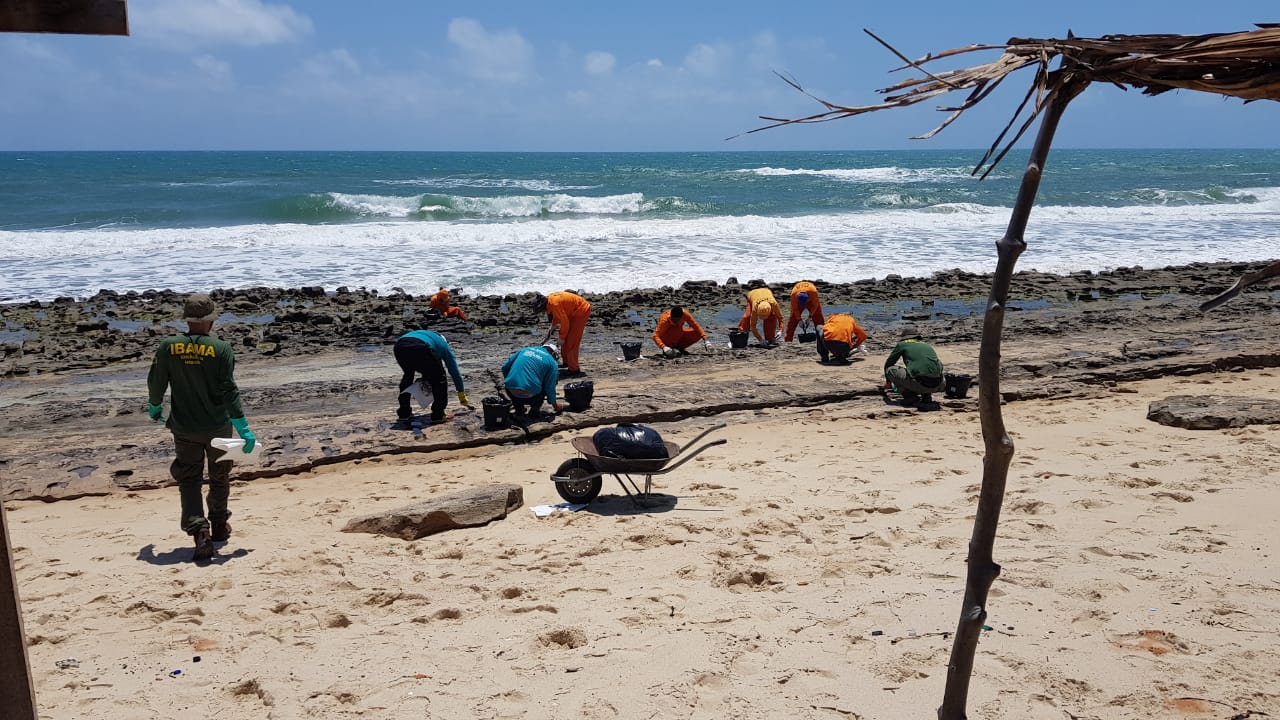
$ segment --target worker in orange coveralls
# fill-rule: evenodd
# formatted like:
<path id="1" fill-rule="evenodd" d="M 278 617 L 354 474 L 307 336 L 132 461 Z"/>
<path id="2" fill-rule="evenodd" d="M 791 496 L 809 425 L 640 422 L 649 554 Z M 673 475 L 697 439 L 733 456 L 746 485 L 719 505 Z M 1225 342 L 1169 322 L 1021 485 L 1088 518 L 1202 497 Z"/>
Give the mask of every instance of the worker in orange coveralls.
<path id="1" fill-rule="evenodd" d="M 579 295 L 568 291 L 552 292 L 546 296 L 539 295 L 535 302 L 538 312 L 545 312 L 550 317 L 552 324 L 550 332 L 559 332 L 561 357 L 566 367 L 566 372 L 561 373 L 561 377 L 572 377 L 584 374 L 579 365 L 579 351 L 586 324 L 591 313 L 591 304 Z"/>
<path id="2" fill-rule="evenodd" d="M 679 354 L 686 354 L 684 350 L 700 340 L 706 345 L 707 339 L 706 333 L 692 315 L 677 305 L 662 313 L 653 335 L 654 341 L 667 357 Z"/>
<path id="3" fill-rule="evenodd" d="M 786 328 L 785 341 L 790 342 L 793 338 L 795 330 L 801 320 L 802 313 L 807 310 L 811 321 L 815 326 L 824 325 L 824 317 L 821 304 L 816 286 L 812 282 L 800 281 L 793 286 L 790 296 L 790 312 Z"/>
<path id="4" fill-rule="evenodd" d="M 747 305 L 746 310 L 739 324 L 739 330 L 749 330 L 761 343 L 771 345 L 775 343 L 778 338 L 778 330 L 783 319 L 780 306 L 769 288 L 763 287 L 752 290 L 747 293 Z M 764 331 L 764 337 L 762 337 L 756 325 L 762 322 Z"/>
<path id="5" fill-rule="evenodd" d="M 816 346 L 822 362 L 831 361 L 842 364 L 848 364 L 850 354 L 854 351 L 866 352 L 864 345 L 867 335 L 850 314 L 838 313 L 827 319 L 821 327 L 821 333 L 818 334 Z"/>
<path id="6" fill-rule="evenodd" d="M 428 302 L 429 307 L 436 310 L 445 318 L 455 318 L 466 321 L 467 319 L 466 315 L 460 307 L 450 305 L 450 294 L 447 289 L 442 287 L 438 292 L 431 296 Z"/>

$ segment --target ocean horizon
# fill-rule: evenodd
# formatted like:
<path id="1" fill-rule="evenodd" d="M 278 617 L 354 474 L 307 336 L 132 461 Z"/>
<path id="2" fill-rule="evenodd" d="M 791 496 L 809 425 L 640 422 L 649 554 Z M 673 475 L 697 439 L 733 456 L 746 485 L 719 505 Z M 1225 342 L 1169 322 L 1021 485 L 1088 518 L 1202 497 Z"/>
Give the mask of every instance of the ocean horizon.
<path id="1" fill-rule="evenodd" d="M 895 274 L 920 277 L 945 269 L 991 272 L 1026 160 L 1026 152 L 1012 152 L 986 180 L 971 174 L 984 151 L 919 149 L 905 151 L 542 153 L 489 152 L 261 151 L 0 152 L 0 299 L 9 302 L 129 290 L 324 286 L 427 293 L 446 285 L 479 295 L 570 288 L 593 292 L 679 285 L 687 280 L 763 279 L 770 282 L 808 278 L 840 283 Z M 1280 150 L 1061 150 L 1051 152 L 1018 268 L 1057 273 L 1275 258 L 1280 243 Z"/>

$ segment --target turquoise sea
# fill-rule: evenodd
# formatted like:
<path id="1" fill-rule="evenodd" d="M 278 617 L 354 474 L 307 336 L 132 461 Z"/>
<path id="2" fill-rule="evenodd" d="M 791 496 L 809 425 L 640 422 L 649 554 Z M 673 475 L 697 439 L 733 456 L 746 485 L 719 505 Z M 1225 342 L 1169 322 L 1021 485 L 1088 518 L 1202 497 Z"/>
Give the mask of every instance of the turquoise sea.
<path id="1" fill-rule="evenodd" d="M 854 280 L 891 274 L 922 275 L 950 267 L 985 272 L 994 266 L 994 242 L 1002 235 L 1026 156 L 1014 153 L 985 181 L 970 174 L 982 151 L 915 150 L 874 152 L 621 153 L 260 152 L 0 152 L 0 301 L 89 295 L 97 291 L 262 286 L 345 286 L 422 293 L 447 285 L 480 294 L 570 288 L 592 291 L 675 285 L 689 279 Z M 1280 255 L 1280 150 L 1058 150 L 1051 154 L 1019 268 L 1057 272 L 1139 265 L 1150 267 L 1205 261 L 1270 259 Z"/>

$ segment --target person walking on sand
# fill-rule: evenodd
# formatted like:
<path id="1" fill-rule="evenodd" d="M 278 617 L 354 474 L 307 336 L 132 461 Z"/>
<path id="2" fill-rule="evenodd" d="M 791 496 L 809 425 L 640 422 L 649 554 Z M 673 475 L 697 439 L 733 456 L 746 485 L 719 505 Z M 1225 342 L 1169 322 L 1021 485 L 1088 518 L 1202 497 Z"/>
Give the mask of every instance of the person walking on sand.
<path id="1" fill-rule="evenodd" d="M 922 341 L 916 328 L 909 326 L 902 329 L 900 342 L 896 345 L 884 364 L 885 389 L 889 390 L 896 386 L 902 395 L 904 404 L 927 404 L 932 402 L 931 394 L 942 390 L 945 384 L 944 369 L 934 349 Z M 903 360 L 903 366 L 895 365 L 899 359 Z"/>
<path id="2" fill-rule="evenodd" d="M 851 353 L 855 351 L 866 352 L 864 345 L 867 335 L 851 314 L 837 313 L 826 319 L 817 336 L 817 351 L 823 363 L 832 362 L 848 364 Z"/>
<path id="3" fill-rule="evenodd" d="M 579 352 L 582 339 L 591 311 L 591 304 L 579 295 L 569 291 L 560 291 L 544 296 L 539 294 L 535 300 L 535 306 L 538 312 L 545 312 L 553 322 L 547 337 L 558 332 L 560 342 L 559 351 L 565 365 L 566 371 L 563 377 L 575 377 L 583 375 L 579 362 Z"/>
<path id="4" fill-rule="evenodd" d="M 739 330 L 745 331 L 749 330 L 761 344 L 771 345 L 775 343 L 778 338 L 778 330 L 783 318 L 780 307 L 771 290 L 765 286 L 748 291 L 746 310 L 738 326 Z M 758 328 L 758 324 L 763 324 L 764 336 L 762 337 Z"/>
<path id="5" fill-rule="evenodd" d="M 807 311 L 811 322 L 816 326 L 822 326 L 825 321 L 820 300 L 816 286 L 812 282 L 800 281 L 793 286 L 790 296 L 790 311 L 785 334 L 785 342 L 792 342 L 795 330 L 801 321 L 803 312 Z"/>
<path id="6" fill-rule="evenodd" d="M 214 438 L 231 436 L 232 428 L 244 440 L 243 453 L 251 453 L 256 444 L 256 438 L 250 430 L 242 408 L 240 392 L 234 378 L 235 360 L 230 344 L 209 334 L 218 313 L 209 295 L 198 293 L 185 298 L 183 317 L 188 326 L 188 332 L 166 337 L 157 349 L 148 374 L 148 414 L 155 422 L 165 422 L 173 437 L 176 454 L 169 471 L 178 484 L 181 504 L 180 528 L 192 537 L 195 545 L 193 560 L 208 561 L 214 554 L 214 543 L 228 540 L 231 534 L 229 504 L 231 462 L 225 451 L 210 445 Z M 200 496 L 206 462 L 208 469 L 207 515 L 206 500 Z M 171 390 L 170 415 L 166 421 L 162 405 L 167 390 Z"/>
<path id="7" fill-rule="evenodd" d="M 439 312 L 442 318 L 454 318 L 465 321 L 467 317 L 465 313 L 460 307 L 451 305 L 451 300 L 449 290 L 441 286 L 438 292 L 432 295 L 428 301 L 428 307 Z"/>
<path id="8" fill-rule="evenodd" d="M 707 335 L 694 317 L 677 304 L 661 314 L 653 335 L 653 340 L 666 356 L 670 357 L 679 354 L 685 354 L 685 349 L 700 341 L 707 345 Z"/>
<path id="9" fill-rule="evenodd" d="M 556 388 L 558 377 L 559 350 L 553 341 L 540 345 L 527 346 L 516 351 L 501 365 L 505 390 L 512 403 L 512 410 L 518 416 L 540 417 L 542 402 L 549 400 L 554 411 L 560 411 L 563 407 L 557 402 Z"/>
<path id="10" fill-rule="evenodd" d="M 402 371 L 399 390 L 397 417 L 403 421 L 413 417 L 410 401 L 412 397 L 409 390 L 415 381 L 416 375 L 420 374 L 431 389 L 432 400 L 430 414 L 431 424 L 443 423 L 448 400 L 445 373 L 446 366 L 454 385 L 459 403 L 467 407 L 471 406 L 466 394 L 463 380 L 454 354 L 449 344 L 441 334 L 428 330 L 414 330 L 401 335 L 393 347 L 394 358 Z"/>

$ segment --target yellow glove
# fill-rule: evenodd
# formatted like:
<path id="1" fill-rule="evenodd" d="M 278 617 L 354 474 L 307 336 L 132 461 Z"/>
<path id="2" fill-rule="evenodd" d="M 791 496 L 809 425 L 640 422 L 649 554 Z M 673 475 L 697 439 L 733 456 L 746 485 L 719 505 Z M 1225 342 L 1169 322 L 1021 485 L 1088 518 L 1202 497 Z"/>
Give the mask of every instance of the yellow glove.
<path id="1" fill-rule="evenodd" d="M 465 392 L 463 391 L 457 391 L 456 395 L 458 400 L 460 404 L 466 407 L 473 407 L 469 401 Z"/>

